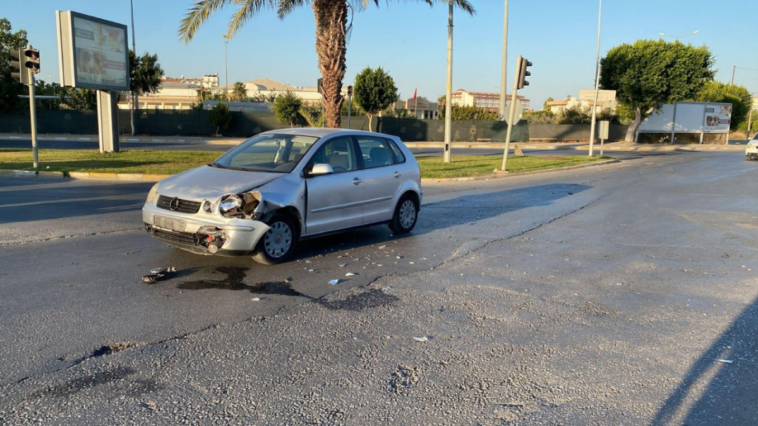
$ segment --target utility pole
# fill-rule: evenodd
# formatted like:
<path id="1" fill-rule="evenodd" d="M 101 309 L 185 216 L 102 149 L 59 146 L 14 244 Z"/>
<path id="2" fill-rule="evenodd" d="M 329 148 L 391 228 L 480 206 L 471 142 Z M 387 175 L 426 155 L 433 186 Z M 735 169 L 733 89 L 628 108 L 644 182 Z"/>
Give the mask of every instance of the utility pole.
<path id="1" fill-rule="evenodd" d="M 598 31 L 596 57 L 596 68 L 595 91 L 591 124 L 591 128 L 589 152 L 589 157 L 593 157 L 593 148 L 595 139 L 597 107 L 599 91 L 600 66 L 599 61 L 600 43 L 602 8 L 602 0 L 600 0 L 599 3 Z"/>
<path id="2" fill-rule="evenodd" d="M 451 163 L 451 156 L 452 120 L 452 76 L 453 46 L 453 11 L 454 5 L 453 0 L 449 0 L 449 12 L 448 35 L 447 73 L 445 116 L 445 144 L 443 157 L 443 161 L 446 163 Z"/>
<path id="3" fill-rule="evenodd" d="M 730 85 L 734 86 L 734 81 L 736 69 L 736 65 L 733 66 L 733 71 L 731 80 L 731 84 Z"/>
<path id="4" fill-rule="evenodd" d="M 130 0 L 131 14 L 131 20 L 132 42 L 132 49 L 134 52 L 135 56 L 137 56 L 136 47 L 134 21 L 133 4 L 133 0 Z M 132 92 L 132 96 L 135 110 L 139 110 L 138 95 Z"/>
<path id="5" fill-rule="evenodd" d="M 504 24 L 503 39 L 502 67 L 501 74 L 501 86 L 499 110 L 500 119 L 504 120 L 505 116 L 507 89 L 507 50 L 508 28 L 508 22 L 509 0 L 505 0 Z"/>

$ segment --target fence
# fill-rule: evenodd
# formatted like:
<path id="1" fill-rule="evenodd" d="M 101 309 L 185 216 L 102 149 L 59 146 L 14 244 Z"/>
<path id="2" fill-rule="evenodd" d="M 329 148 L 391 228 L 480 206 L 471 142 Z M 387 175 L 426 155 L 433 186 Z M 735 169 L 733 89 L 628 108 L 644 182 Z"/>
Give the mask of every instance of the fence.
<path id="1" fill-rule="evenodd" d="M 216 130 L 207 120 L 210 111 L 139 110 L 135 114 L 135 126 L 137 134 L 146 135 L 181 136 L 206 136 L 215 134 Z M 97 117 L 94 111 L 64 110 L 37 110 L 37 133 L 86 134 L 97 134 Z M 398 136 L 406 141 L 444 141 L 444 121 L 388 118 L 376 117 L 373 122 L 374 131 Z M 224 136 L 237 137 L 248 137 L 265 131 L 285 128 L 289 126 L 275 120 L 272 113 L 231 112 L 234 118 L 229 129 L 221 131 Z M 504 122 L 481 121 L 454 121 L 452 127 L 453 141 L 504 141 L 507 126 Z M 29 114 L 22 113 L 0 114 L 0 133 L 30 133 Z M 529 137 L 529 126 L 523 121 L 515 127 L 512 136 L 513 141 L 526 141 Z M 119 130 L 121 134 L 130 134 L 131 130 L 129 111 L 121 110 L 119 114 Z M 350 128 L 360 130 L 369 130 L 367 116 L 351 117 Z M 342 117 L 342 127 L 347 128 L 347 117 Z"/>
<path id="2" fill-rule="evenodd" d="M 137 134 L 171 136 L 207 136 L 215 134 L 216 130 L 207 120 L 210 111 L 140 110 L 135 113 L 135 125 Z M 97 117 L 94 111 L 64 110 L 37 110 L 38 133 L 85 134 L 97 134 Z M 373 123 L 374 131 L 395 135 L 406 141 L 444 141 L 444 120 L 420 120 L 376 117 Z M 512 141 L 521 142 L 530 140 L 559 141 L 588 141 L 590 134 L 590 125 L 578 125 L 528 124 L 522 121 L 513 128 Z M 452 141 L 477 141 L 504 142 L 508 125 L 504 122 L 467 120 L 452 122 Z M 231 112 L 234 118 L 229 129 L 222 131 L 224 136 L 237 137 L 248 137 L 265 131 L 286 128 L 285 124 L 277 122 L 271 113 Z M 0 133 L 30 133 L 28 113 L 0 114 Z M 119 130 L 121 134 L 131 134 L 129 111 L 121 110 L 119 114 Z M 610 141 L 623 140 L 628 126 L 610 125 Z M 369 130 L 367 116 L 351 117 L 351 129 Z M 342 127 L 347 128 L 347 117 L 342 117 Z"/>

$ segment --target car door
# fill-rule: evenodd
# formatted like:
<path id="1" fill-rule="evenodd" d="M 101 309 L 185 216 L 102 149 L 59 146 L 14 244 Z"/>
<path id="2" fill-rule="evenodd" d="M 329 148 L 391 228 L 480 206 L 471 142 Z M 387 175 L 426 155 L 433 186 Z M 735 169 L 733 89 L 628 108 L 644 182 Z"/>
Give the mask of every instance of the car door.
<path id="1" fill-rule="evenodd" d="M 365 174 L 365 194 L 366 200 L 364 208 L 364 224 L 376 223 L 391 219 L 395 206 L 395 196 L 399 191 L 403 181 L 402 172 L 399 166 L 400 162 L 386 139 L 372 136 L 359 135 L 355 136 L 360 152 Z"/>
<path id="2" fill-rule="evenodd" d="M 310 160 L 305 170 L 310 171 L 314 164 L 322 163 L 329 164 L 334 172 L 330 174 L 306 177 L 307 198 L 306 209 L 306 235 L 313 235 L 361 225 L 363 221 L 363 205 L 365 200 L 364 187 L 364 171 L 359 168 L 357 154 L 351 136 L 341 136 L 326 141 L 316 152 Z"/>

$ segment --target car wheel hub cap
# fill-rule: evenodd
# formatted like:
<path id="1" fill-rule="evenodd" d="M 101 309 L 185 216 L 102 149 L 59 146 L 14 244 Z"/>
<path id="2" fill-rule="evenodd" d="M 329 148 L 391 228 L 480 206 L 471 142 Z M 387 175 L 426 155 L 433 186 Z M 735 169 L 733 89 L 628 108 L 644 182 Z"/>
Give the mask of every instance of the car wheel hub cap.
<path id="1" fill-rule="evenodd" d="M 405 229 L 410 228 L 413 224 L 415 220 L 416 213 L 416 209 L 414 204 L 411 200 L 407 200 L 401 205 L 400 214 L 400 223 Z"/>
<path id="2" fill-rule="evenodd" d="M 266 233 L 264 239 L 264 247 L 268 255 L 275 258 L 283 256 L 289 249 L 292 243 L 292 232 L 288 225 L 282 222 L 275 222 Z"/>

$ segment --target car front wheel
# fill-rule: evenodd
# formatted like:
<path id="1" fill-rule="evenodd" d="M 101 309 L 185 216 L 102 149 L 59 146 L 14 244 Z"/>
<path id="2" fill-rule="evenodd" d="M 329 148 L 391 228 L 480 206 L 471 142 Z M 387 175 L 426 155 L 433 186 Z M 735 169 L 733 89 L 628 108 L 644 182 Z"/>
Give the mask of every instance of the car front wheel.
<path id="1" fill-rule="evenodd" d="M 288 260 L 294 254 L 297 238 L 297 232 L 293 222 L 287 215 L 277 214 L 272 217 L 268 224 L 270 228 L 260 239 L 253 258 L 256 262 L 267 265 L 274 265 Z"/>
<path id="2" fill-rule="evenodd" d="M 397 205 L 392 219 L 389 225 L 390 229 L 396 234 L 402 234 L 411 232 L 415 226 L 417 221 L 419 208 L 418 203 L 414 197 L 410 195 L 405 195 L 400 200 Z"/>

